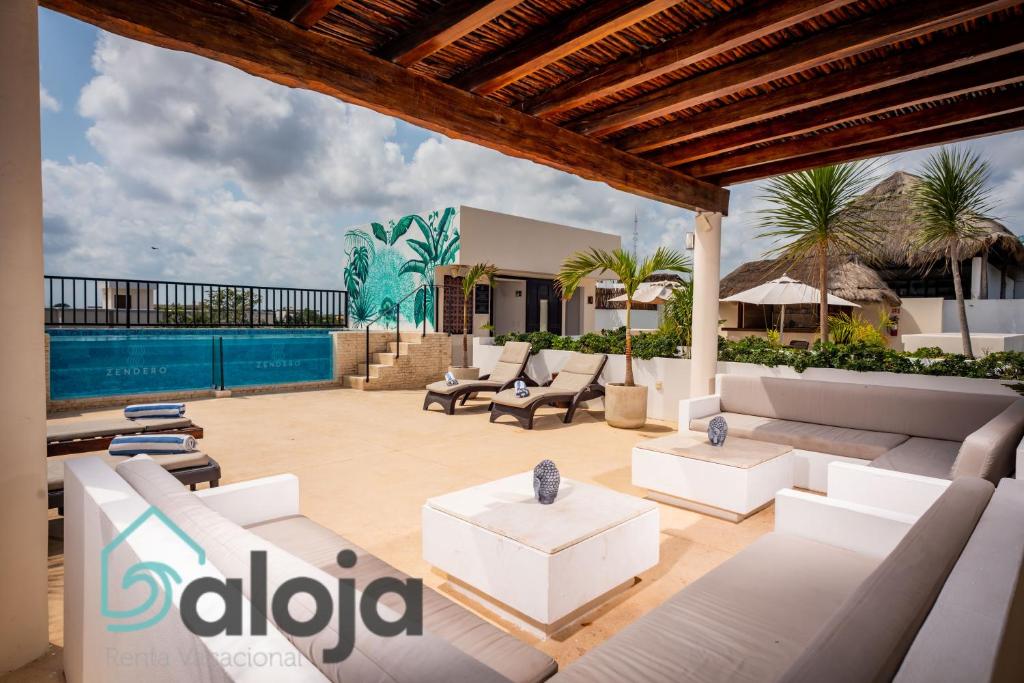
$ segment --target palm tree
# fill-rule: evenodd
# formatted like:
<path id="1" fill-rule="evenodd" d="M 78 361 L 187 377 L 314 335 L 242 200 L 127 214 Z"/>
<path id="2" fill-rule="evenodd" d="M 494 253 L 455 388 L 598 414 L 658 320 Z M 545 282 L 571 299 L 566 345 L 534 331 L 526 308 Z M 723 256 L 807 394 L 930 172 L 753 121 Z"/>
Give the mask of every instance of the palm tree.
<path id="1" fill-rule="evenodd" d="M 878 241 L 878 228 L 870 221 L 865 206 L 856 199 L 874 183 L 875 164 L 868 162 L 852 162 L 793 173 L 770 179 L 762 197 L 771 205 L 759 211 L 762 233 L 758 236 L 774 239 L 777 245 L 767 255 L 794 263 L 813 257 L 818 261 L 820 337 L 822 341 L 828 340 L 828 260 L 831 255 L 862 253 L 870 250 Z"/>
<path id="2" fill-rule="evenodd" d="M 989 180 L 990 176 L 990 165 L 978 155 L 965 148 L 943 147 L 925 161 L 921 174 L 921 180 L 914 190 L 913 202 L 914 212 L 920 225 L 914 237 L 915 246 L 935 253 L 937 258 L 947 257 L 952 272 L 964 353 L 969 358 L 974 358 L 966 314 L 961 273 L 961 254 L 964 248 L 984 237 L 986 233 L 981 223 L 991 209 Z"/>
<path id="3" fill-rule="evenodd" d="M 487 278 L 489 286 L 494 287 L 493 277 L 497 272 L 497 267 L 492 264 L 484 263 L 479 263 L 470 267 L 463 277 L 461 284 L 461 289 L 463 297 L 463 343 L 463 367 L 468 367 L 468 310 L 469 302 L 474 292 L 477 281 L 483 278 Z"/>
<path id="4" fill-rule="evenodd" d="M 597 271 L 608 271 L 615 274 L 623 285 L 627 298 L 625 303 L 626 319 L 625 360 L 626 358 L 625 386 L 634 387 L 630 324 L 632 298 L 645 280 L 657 271 L 691 272 L 689 260 L 680 252 L 660 246 L 653 255 L 639 263 L 634 255 L 619 248 L 611 252 L 594 248 L 586 252 L 578 252 L 565 261 L 557 278 L 562 290 L 563 299 L 570 299 L 584 278 Z"/>

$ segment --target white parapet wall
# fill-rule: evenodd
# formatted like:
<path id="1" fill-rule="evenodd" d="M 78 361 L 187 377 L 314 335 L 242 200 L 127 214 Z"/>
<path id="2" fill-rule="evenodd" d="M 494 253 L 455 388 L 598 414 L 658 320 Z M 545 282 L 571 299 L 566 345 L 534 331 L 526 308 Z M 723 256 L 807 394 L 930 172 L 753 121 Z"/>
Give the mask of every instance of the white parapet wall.
<path id="1" fill-rule="evenodd" d="M 970 334 L 972 350 L 976 357 L 980 357 L 989 353 L 1008 351 L 1024 351 L 1024 333 L 989 333 L 972 331 Z M 902 337 L 905 351 L 912 351 L 928 347 L 937 347 L 947 353 L 963 353 L 962 335 L 958 332 L 907 334 Z"/>
<path id="2" fill-rule="evenodd" d="M 979 393 L 1016 395 L 1013 390 L 997 381 L 985 379 L 904 374 L 881 372 L 861 372 L 823 368 L 809 368 L 801 373 L 788 366 L 770 367 L 748 363 L 718 362 L 718 373 L 763 376 L 901 387 Z M 690 360 L 678 358 L 656 358 L 647 360 L 634 359 L 634 382 L 648 387 L 648 416 L 653 419 L 674 422 L 678 420 L 679 400 L 689 398 Z M 530 357 L 526 372 L 539 383 L 545 382 L 565 363 L 571 352 L 558 350 L 544 350 Z M 495 346 L 492 338 L 474 338 L 473 343 L 474 363 L 483 375 L 490 372 L 501 353 L 503 347 Z M 601 379 L 602 383 L 623 381 L 625 373 L 625 356 L 611 354 Z"/>

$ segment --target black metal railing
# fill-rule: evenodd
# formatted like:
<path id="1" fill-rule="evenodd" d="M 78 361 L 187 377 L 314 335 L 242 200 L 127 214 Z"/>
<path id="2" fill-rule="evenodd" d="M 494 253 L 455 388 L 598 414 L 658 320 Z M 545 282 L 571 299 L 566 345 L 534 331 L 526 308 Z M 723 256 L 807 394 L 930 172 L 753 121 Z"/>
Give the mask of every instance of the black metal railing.
<path id="1" fill-rule="evenodd" d="M 348 292 L 343 290 L 334 290 L 131 279 L 127 278 L 94 278 L 46 275 L 44 279 L 45 325 L 54 326 L 154 327 L 348 327 Z"/>
<path id="2" fill-rule="evenodd" d="M 431 290 L 431 285 L 424 284 L 409 292 L 390 307 L 383 311 L 375 318 L 365 324 L 365 383 L 370 381 L 370 327 L 383 318 L 390 319 L 394 313 L 396 348 L 395 353 L 396 361 L 400 356 L 401 304 L 422 291 L 422 295 L 416 305 L 422 306 L 422 333 L 425 337 L 427 330 L 427 312 Z M 439 286 L 433 286 L 434 329 L 437 330 L 438 300 L 438 294 Z"/>

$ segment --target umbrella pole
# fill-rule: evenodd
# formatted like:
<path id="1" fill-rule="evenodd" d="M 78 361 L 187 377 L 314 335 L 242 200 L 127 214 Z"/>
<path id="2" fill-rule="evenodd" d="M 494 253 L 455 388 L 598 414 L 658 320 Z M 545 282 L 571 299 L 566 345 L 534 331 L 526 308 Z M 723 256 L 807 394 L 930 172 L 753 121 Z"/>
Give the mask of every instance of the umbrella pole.
<path id="1" fill-rule="evenodd" d="M 784 345 L 783 334 L 784 336 L 784 322 L 785 308 L 785 304 L 782 304 L 780 314 L 780 324 L 779 329 L 780 333 L 779 337 L 780 345 Z"/>

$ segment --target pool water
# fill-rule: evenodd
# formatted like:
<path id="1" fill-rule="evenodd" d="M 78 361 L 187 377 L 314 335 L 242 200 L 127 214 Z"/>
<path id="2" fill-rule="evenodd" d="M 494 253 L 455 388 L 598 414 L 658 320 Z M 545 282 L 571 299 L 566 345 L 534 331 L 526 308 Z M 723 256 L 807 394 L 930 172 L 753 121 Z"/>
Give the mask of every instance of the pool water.
<path id="1" fill-rule="evenodd" d="M 50 384 L 51 400 L 208 389 L 222 386 L 226 388 L 330 380 L 333 376 L 333 345 L 328 329 L 131 329 L 50 329 Z"/>

